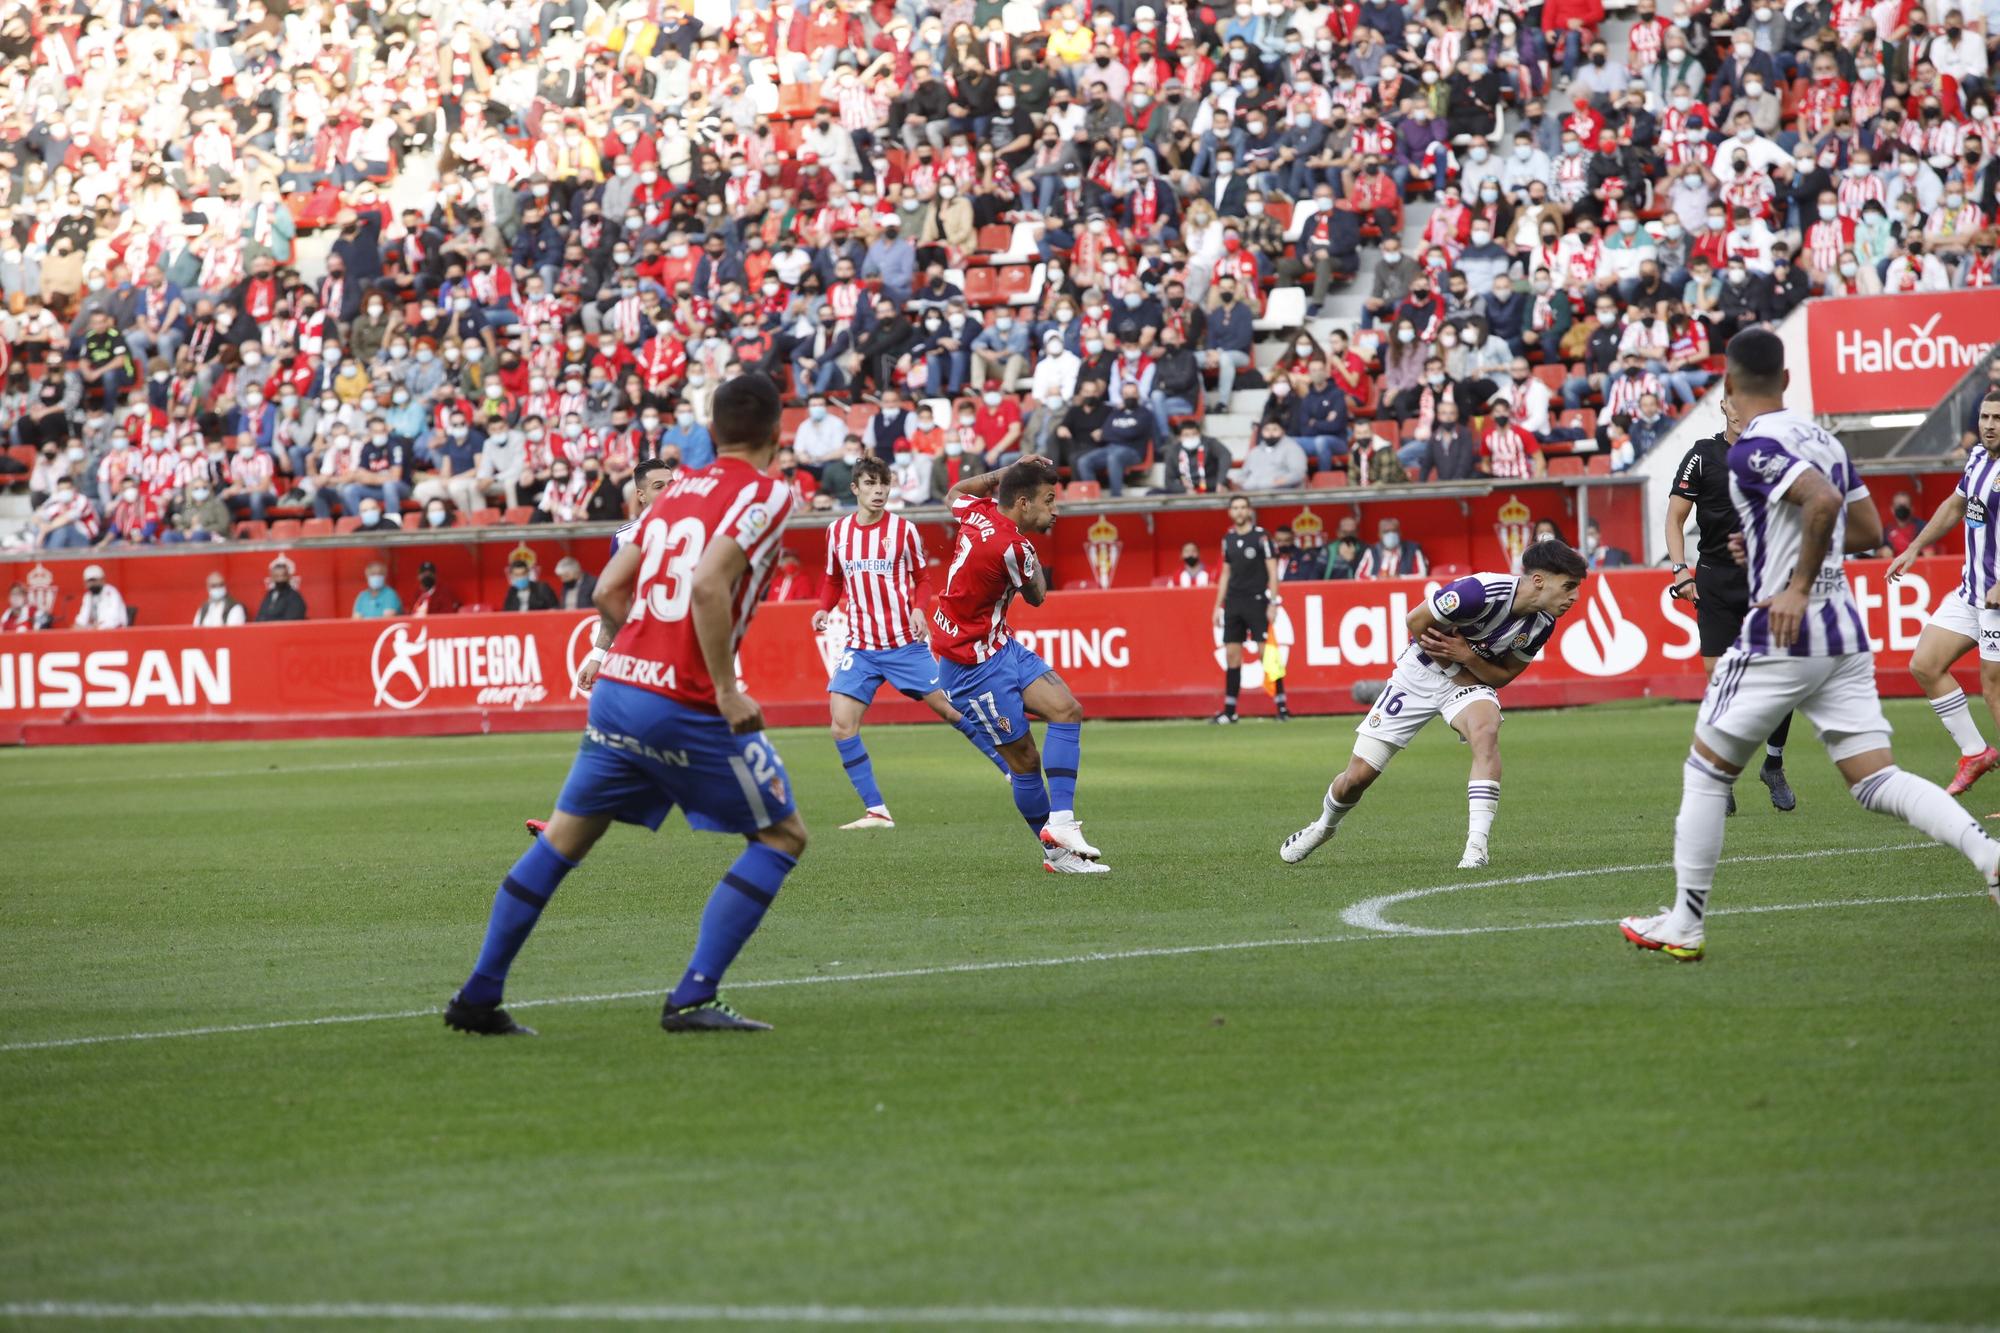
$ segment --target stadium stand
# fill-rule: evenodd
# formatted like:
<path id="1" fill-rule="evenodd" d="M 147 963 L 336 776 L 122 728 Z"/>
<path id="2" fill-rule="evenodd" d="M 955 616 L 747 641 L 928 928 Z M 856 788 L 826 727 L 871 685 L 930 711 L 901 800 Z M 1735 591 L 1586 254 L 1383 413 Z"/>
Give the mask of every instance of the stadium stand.
<path id="1" fill-rule="evenodd" d="M 35 513 L 19 541 L 47 548 L 199 538 L 300 541 L 349 529 L 367 499 L 421 528 L 440 505 L 448 523 L 566 523 L 620 517 L 638 460 L 706 461 L 708 395 L 737 369 L 763 369 L 786 389 L 802 487 L 861 443 L 895 467 L 899 504 L 926 504 L 963 473 L 1035 449 L 1065 469 L 1100 451 L 1071 493 L 1197 489 L 1206 458 L 1174 447 L 1179 423 L 1194 419 L 1234 482 L 1267 421 L 1308 455 L 1302 491 L 1422 477 L 1444 400 L 1478 441 L 1477 475 L 1601 475 L 1632 466 L 1715 372 L 1728 333 L 1823 296 L 1991 285 L 1996 183 L 1989 62 L 2000 5 L 1638 2 L 1614 19 L 1594 0 L 1336 4 L 1026 3 L 824 0 L 766 8 L 698 3 L 183 4 L 14 6 L 0 26 L 0 346 L 6 482 L 27 485 Z M 814 392 L 829 400 L 824 446 L 802 407 Z M 914 407 L 881 418 L 886 389 Z"/>

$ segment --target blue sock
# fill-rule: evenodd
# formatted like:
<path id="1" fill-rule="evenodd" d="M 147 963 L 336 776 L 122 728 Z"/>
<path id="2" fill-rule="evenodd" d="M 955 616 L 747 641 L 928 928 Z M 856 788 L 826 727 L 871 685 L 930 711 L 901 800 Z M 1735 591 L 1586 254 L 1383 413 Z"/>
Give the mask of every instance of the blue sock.
<path id="1" fill-rule="evenodd" d="M 1080 754 L 1080 723 L 1063 724 L 1051 723 L 1047 726 L 1043 746 L 1044 770 L 1047 774 L 1051 809 L 1074 813 Z"/>
<path id="2" fill-rule="evenodd" d="M 711 894 L 703 914 L 696 946 L 686 974 L 669 996 L 669 1003 L 677 1008 L 701 1003 L 714 997 L 723 974 L 757 928 L 788 873 L 797 865 L 796 859 L 760 843 L 752 842 L 726 872 Z"/>
<path id="3" fill-rule="evenodd" d="M 872 764 L 859 734 L 836 742 L 836 747 L 849 779 L 867 808 L 884 807 L 884 801 L 872 771 Z"/>
<path id="4" fill-rule="evenodd" d="M 955 727 L 1003 773 L 1009 772 L 1006 762 L 999 754 L 990 736 L 970 717 L 962 716 Z"/>
<path id="5" fill-rule="evenodd" d="M 1040 771 L 1028 774 L 1014 773 L 1010 774 L 1014 800 L 1017 808 L 1038 837 L 1048 821 L 1051 806 L 1049 792 Z"/>
<path id="6" fill-rule="evenodd" d="M 482 950 L 471 975 L 460 992 L 463 999 L 472 1004 L 497 1004 L 501 999 L 508 970 L 533 929 L 544 907 L 567 873 L 577 865 L 553 849 L 544 837 L 540 835 L 513 867 L 496 893 Z"/>

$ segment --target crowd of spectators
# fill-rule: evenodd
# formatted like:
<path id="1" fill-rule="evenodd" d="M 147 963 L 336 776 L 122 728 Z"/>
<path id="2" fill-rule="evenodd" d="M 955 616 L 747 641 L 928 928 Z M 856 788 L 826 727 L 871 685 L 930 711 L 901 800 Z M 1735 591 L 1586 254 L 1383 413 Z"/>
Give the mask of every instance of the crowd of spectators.
<path id="1" fill-rule="evenodd" d="M 871 452 L 895 467 L 898 503 L 932 500 L 962 474 L 1037 450 L 1103 490 L 1287 489 L 1336 473 L 1355 483 L 1512 478 L 1641 458 L 1702 389 L 1722 339 L 1818 294 L 1939 290 L 1994 281 L 1993 55 L 2000 0 L 1637 0 L 1614 43 L 1598 0 L 1183 4 L 1182 0 L 690 0 L 305 0 L 43 0 L 0 18 L 0 332 L 8 362 L 0 415 L 9 443 L 32 447 L 37 545 L 214 541 L 282 514 L 366 527 L 618 517 L 639 460 L 706 463 L 711 388 L 741 368 L 773 373 L 796 406 L 787 470 L 811 507 L 840 506 L 853 461 Z M 1377 249 L 1357 328 L 1330 332 L 1307 316 L 1360 270 L 1363 248 Z M 1212 425 L 1251 384 L 1270 391 L 1236 457 Z M 1419 228 L 1404 211 L 1420 195 L 1437 203 Z M 1259 359 L 1259 319 L 1281 351 Z"/>

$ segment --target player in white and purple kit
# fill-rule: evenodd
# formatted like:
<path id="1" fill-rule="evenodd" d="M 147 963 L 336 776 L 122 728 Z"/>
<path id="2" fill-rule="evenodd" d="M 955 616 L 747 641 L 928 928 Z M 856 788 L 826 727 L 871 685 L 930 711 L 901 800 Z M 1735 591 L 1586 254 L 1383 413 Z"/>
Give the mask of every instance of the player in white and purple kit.
<path id="1" fill-rule="evenodd" d="M 1728 455 L 1731 492 L 1744 532 L 1752 607 L 1736 644 L 1720 659 L 1707 687 L 1684 772 L 1684 791 L 1675 831 L 1676 896 L 1673 908 L 1620 922 L 1626 940 L 1682 961 L 1698 961 L 1705 951 L 1704 912 L 1722 847 L 1728 796 L 1744 765 L 1781 717 L 1798 709 L 1810 720 L 1856 799 L 1867 809 L 1894 816 L 1965 855 L 1985 876 L 1989 891 L 2000 901 L 2000 846 L 1941 787 L 1896 767 L 1877 691 L 1872 651 L 1841 560 L 1851 534 L 1855 548 L 1871 549 L 1881 542 L 1880 517 L 1841 444 L 1807 415 L 1785 409 L 1784 347 L 1775 333 L 1759 327 L 1739 333 L 1729 342 L 1725 380 L 1726 407 L 1747 423 Z"/>
<path id="2" fill-rule="evenodd" d="M 1324 795 L 1321 818 L 1287 838 L 1279 852 L 1284 861 L 1297 864 L 1330 838 L 1367 789 L 1433 717 L 1441 717 L 1472 748 L 1472 761 L 1467 790 L 1469 827 L 1460 869 L 1488 863 L 1488 839 L 1498 809 L 1501 771 L 1498 737 L 1502 717 L 1496 689 L 1512 681 L 1533 661 L 1552 634 L 1557 620 L 1572 607 L 1588 568 L 1582 556 L 1557 539 L 1532 544 L 1521 556 L 1522 574 L 1482 573 L 1443 585 L 1408 615 L 1410 638 L 1382 695 L 1361 724 L 1350 763 Z"/>
<path id="3" fill-rule="evenodd" d="M 858 509 L 828 527 L 826 577 L 812 627 L 823 633 L 836 606 L 845 606 L 846 644 L 828 683 L 831 729 L 842 765 L 864 807 L 862 817 L 841 826 L 843 831 L 887 830 L 895 827 L 858 730 L 867 709 L 883 683 L 924 704 L 967 737 L 1003 775 L 1008 770 L 989 737 L 954 708 L 941 688 L 938 667 L 929 647 L 928 615 L 932 594 L 925 551 L 915 525 L 886 509 L 892 485 L 891 471 L 881 460 L 866 456 L 854 466 L 851 487 Z"/>
<path id="4" fill-rule="evenodd" d="M 1907 549 L 1892 562 L 1887 576 L 1891 583 L 1900 580 L 1924 551 L 1963 522 L 1966 549 L 1961 583 L 1934 610 L 1920 636 L 1910 669 L 1961 752 L 1961 759 L 1947 792 L 1957 796 L 2000 763 L 2000 753 L 1985 742 L 1963 691 L 1949 673 L 1966 653 L 1978 648 L 1982 691 L 1990 713 L 2000 727 L 2000 389 L 1993 389 L 1981 403 L 1977 424 L 1981 448 L 1970 451 L 1960 482 Z"/>

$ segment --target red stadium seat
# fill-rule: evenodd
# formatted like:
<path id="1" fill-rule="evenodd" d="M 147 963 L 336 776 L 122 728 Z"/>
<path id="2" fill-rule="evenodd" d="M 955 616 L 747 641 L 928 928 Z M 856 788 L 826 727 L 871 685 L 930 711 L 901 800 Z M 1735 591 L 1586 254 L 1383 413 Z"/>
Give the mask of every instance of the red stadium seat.
<path id="1" fill-rule="evenodd" d="M 1597 414 L 1594 409 L 1585 408 L 1558 413 L 1557 425 L 1581 430 L 1586 437 L 1594 438 L 1597 425 Z"/>
<path id="2" fill-rule="evenodd" d="M 1267 196 L 1265 212 L 1278 226 L 1281 233 L 1289 227 L 1293 213 L 1293 205 L 1288 201 Z"/>
<path id="3" fill-rule="evenodd" d="M 1571 454 L 1547 455 L 1547 465 L 1548 475 L 1555 477 L 1573 477 L 1585 475 L 1585 461 L 1583 457 Z"/>
<path id="4" fill-rule="evenodd" d="M 789 438 L 794 437 L 799 427 L 808 419 L 808 408 L 803 406 L 782 408 L 780 428 L 781 438 Z"/>
<path id="5" fill-rule="evenodd" d="M 522 526 L 530 523 L 536 511 L 533 506 L 514 506 L 505 510 L 502 523 L 509 526 Z"/>
<path id="6" fill-rule="evenodd" d="M 1345 471 L 1323 471 L 1312 474 L 1308 483 L 1309 489 L 1343 489 L 1349 487 L 1349 477 Z"/>
<path id="7" fill-rule="evenodd" d="M 473 511 L 461 517 L 467 525 L 480 527 L 496 525 L 501 521 L 501 511 L 491 507 Z"/>
<path id="8" fill-rule="evenodd" d="M 1567 378 L 1567 369 L 1562 363 L 1540 364 L 1533 368 L 1534 375 L 1550 388 L 1551 392 L 1559 394 L 1562 387 Z"/>
<path id="9" fill-rule="evenodd" d="M 358 529 L 362 523 L 358 516 L 344 516 L 336 521 L 334 531 L 336 535 L 345 535 Z M 312 525 L 308 522 L 306 535 L 321 535 L 312 531 Z"/>
<path id="10" fill-rule="evenodd" d="M 998 276 L 1001 270 L 989 267 L 978 267 L 966 269 L 964 287 L 968 304 L 974 307 L 988 307 L 1002 303 L 998 294 Z"/>
<path id="11" fill-rule="evenodd" d="M 1101 484 L 1093 481 L 1072 481 L 1065 486 L 1062 492 L 1062 500 L 1067 501 L 1087 501 L 1101 498 L 1102 492 Z"/>
<path id="12" fill-rule="evenodd" d="M 1468 576 L 1472 571 L 1464 565 L 1453 563 L 1432 565 L 1430 572 L 1431 576 L 1440 580 L 1450 580 Z"/>
<path id="13" fill-rule="evenodd" d="M 253 520 L 245 520 L 237 523 L 234 528 L 234 535 L 237 540 L 249 542 L 261 541 L 265 539 L 268 529 L 267 522 Z"/>
<path id="14" fill-rule="evenodd" d="M 1378 418 L 1371 422 L 1370 428 L 1375 436 L 1393 447 L 1400 444 L 1402 440 L 1402 428 L 1400 422 L 1387 418 Z"/>
<path id="15" fill-rule="evenodd" d="M 1590 476 L 1608 476 L 1612 474 L 1612 461 L 1608 455 L 1602 453 L 1587 457 L 1587 471 Z"/>
<path id="16" fill-rule="evenodd" d="M 998 295 L 1002 301 L 1010 302 L 1016 297 L 1029 293 L 1033 283 L 1033 268 L 1027 265 L 1008 265 L 991 270 L 997 275 Z"/>
<path id="17" fill-rule="evenodd" d="M 821 85 L 817 82 L 780 85 L 777 116 L 784 118 L 799 118 L 810 117 L 821 104 Z"/>
<path id="18" fill-rule="evenodd" d="M 288 541 L 295 540 L 300 536 L 301 523 L 294 519 L 282 519 L 270 523 L 268 530 L 268 539 L 275 541 Z"/>
<path id="19" fill-rule="evenodd" d="M 1013 228 L 1005 224 L 996 224 L 980 227 L 977 234 L 977 249 L 983 253 L 993 255 L 1006 253 L 1011 245 Z"/>
<path id="20" fill-rule="evenodd" d="M 875 406 L 864 403 L 858 403 L 847 407 L 844 418 L 848 430 L 858 433 L 864 430 L 869 422 L 879 413 Z"/>
<path id="21" fill-rule="evenodd" d="M 333 519 L 316 517 L 303 521 L 300 536 L 309 538 L 335 535 L 335 523 Z M 354 519 L 355 526 L 360 526 L 358 517 Z"/>

